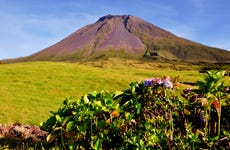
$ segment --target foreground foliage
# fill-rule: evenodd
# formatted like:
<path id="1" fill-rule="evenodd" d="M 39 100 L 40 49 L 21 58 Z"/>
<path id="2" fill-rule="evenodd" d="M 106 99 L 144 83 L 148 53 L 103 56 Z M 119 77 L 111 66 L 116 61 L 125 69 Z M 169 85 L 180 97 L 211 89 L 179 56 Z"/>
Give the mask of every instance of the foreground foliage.
<path id="1" fill-rule="evenodd" d="M 177 83 L 176 79 L 172 82 L 168 76 L 163 78 L 154 78 L 139 82 L 133 82 L 127 90 L 116 92 L 110 92 L 106 91 L 89 93 L 84 96 L 78 101 L 67 99 L 63 102 L 64 106 L 56 112 L 52 112 L 52 114 L 47 121 L 42 123 L 41 128 L 49 132 L 47 138 L 47 142 L 64 149 L 152 149 L 195 149 L 199 148 L 212 149 L 230 149 L 230 120 L 229 111 L 230 103 L 227 97 L 228 89 L 223 86 L 224 71 L 209 71 L 204 82 L 197 82 L 198 90 L 187 89 L 182 92 L 175 87 Z"/>

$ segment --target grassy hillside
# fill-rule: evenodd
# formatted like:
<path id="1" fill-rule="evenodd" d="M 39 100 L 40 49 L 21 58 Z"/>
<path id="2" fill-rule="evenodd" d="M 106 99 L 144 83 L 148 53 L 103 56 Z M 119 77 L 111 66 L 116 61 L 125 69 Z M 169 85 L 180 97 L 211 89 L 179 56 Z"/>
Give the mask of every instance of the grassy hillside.
<path id="1" fill-rule="evenodd" d="M 125 89 L 127 88 L 130 82 L 158 76 L 161 77 L 165 75 L 169 75 L 172 77 L 180 76 L 180 81 L 194 81 L 202 79 L 198 71 L 199 67 L 195 66 L 169 64 L 163 63 L 143 62 L 119 59 L 111 59 L 104 61 L 81 63 L 53 62 L 31 62 L 0 65 L 0 99 L 1 103 L 0 108 L 0 123 L 5 124 L 18 122 L 32 124 L 38 124 L 46 119 L 51 114 L 48 112 L 57 110 L 61 105 L 64 99 L 67 98 L 72 97 L 76 99 L 90 91 L 94 91 L 109 90 L 113 91 Z"/>

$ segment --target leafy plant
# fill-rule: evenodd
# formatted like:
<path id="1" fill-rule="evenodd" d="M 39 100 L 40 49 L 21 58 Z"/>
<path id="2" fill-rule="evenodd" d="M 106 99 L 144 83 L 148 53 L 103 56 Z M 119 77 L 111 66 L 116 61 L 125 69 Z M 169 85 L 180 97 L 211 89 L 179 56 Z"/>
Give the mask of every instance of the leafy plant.
<path id="1" fill-rule="evenodd" d="M 198 90 L 187 89 L 182 92 L 175 87 L 176 83 L 172 83 L 169 76 L 162 78 L 153 78 L 138 82 L 134 82 L 130 84 L 129 88 L 123 91 L 113 92 L 104 91 L 98 92 L 92 92 L 82 96 L 80 100 L 76 101 L 67 98 L 63 103 L 64 106 L 56 112 L 52 112 L 52 114 L 47 121 L 41 124 L 41 128 L 49 132 L 47 137 L 47 141 L 52 144 L 58 143 L 59 146 L 65 149 L 187 149 L 210 148 L 228 148 L 230 143 L 229 135 L 229 126 L 223 127 L 219 124 L 221 120 L 226 119 L 227 116 L 221 114 L 221 108 L 225 94 L 223 90 L 223 73 L 215 72 L 209 72 L 204 82 L 198 82 L 199 88 Z M 218 133 L 214 125 L 216 120 L 215 115 L 218 114 Z"/>
<path id="2" fill-rule="evenodd" d="M 228 129 L 229 131 L 229 126 L 225 128 L 222 124 L 229 124 L 225 122 L 228 121 L 229 115 L 228 115 L 222 111 L 223 107 L 226 111 L 229 106 L 227 102 L 228 100 L 227 95 L 224 84 L 224 79 L 225 71 L 217 71 L 211 70 L 213 71 L 208 71 L 204 81 L 198 81 L 197 84 L 199 88 L 198 90 L 185 90 L 183 96 L 190 100 L 190 105 L 186 106 L 186 110 L 190 110 L 188 112 L 189 120 L 192 124 L 195 132 L 199 134 L 202 140 L 206 145 L 207 147 L 212 148 L 216 147 L 223 137 L 223 130 Z M 221 132 L 222 129 L 222 134 Z"/>

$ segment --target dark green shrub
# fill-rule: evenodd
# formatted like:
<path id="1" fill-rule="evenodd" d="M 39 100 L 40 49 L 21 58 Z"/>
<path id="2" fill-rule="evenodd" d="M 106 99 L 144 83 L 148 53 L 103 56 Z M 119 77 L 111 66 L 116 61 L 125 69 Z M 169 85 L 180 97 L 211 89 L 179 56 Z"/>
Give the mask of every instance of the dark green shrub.
<path id="1" fill-rule="evenodd" d="M 89 93 L 77 101 L 67 99 L 63 102 L 64 106 L 56 112 L 52 112 L 53 115 L 45 122 L 43 122 L 41 128 L 49 132 L 46 140 L 51 144 L 58 144 L 59 147 L 67 149 L 192 149 L 207 148 L 212 149 L 229 148 L 230 141 L 229 130 L 229 122 L 226 121 L 228 113 L 224 115 L 221 110 L 221 104 L 225 95 L 222 91 L 223 82 L 219 82 L 222 74 L 218 72 L 213 72 L 213 77 L 218 77 L 211 79 L 206 77 L 206 82 L 199 82 L 200 89 L 195 91 L 190 89 L 185 90 L 182 92 L 173 87 L 173 83 L 171 82 L 169 77 L 148 79 L 144 81 L 131 83 L 127 90 L 116 92 L 110 92 L 106 91 Z M 215 129 L 211 127 L 213 123 L 219 125 Z M 222 121 L 226 123 L 225 127 L 218 124 Z M 214 96 L 218 96 L 216 100 L 210 99 Z M 229 105 L 224 106 L 229 108 Z M 215 90 L 209 88 L 215 88 Z"/>

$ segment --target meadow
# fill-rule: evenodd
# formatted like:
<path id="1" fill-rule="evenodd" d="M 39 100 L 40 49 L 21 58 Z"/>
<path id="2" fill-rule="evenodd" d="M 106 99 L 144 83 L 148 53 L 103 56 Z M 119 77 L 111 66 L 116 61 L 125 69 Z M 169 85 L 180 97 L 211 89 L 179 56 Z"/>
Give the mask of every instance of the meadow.
<path id="1" fill-rule="evenodd" d="M 194 82 L 199 80 L 203 80 L 203 74 L 199 73 L 200 67 L 195 65 L 187 64 L 167 63 L 146 61 L 144 62 L 136 60 L 128 60 L 115 58 L 111 58 L 108 60 L 104 60 L 84 63 L 80 62 L 28 62 L 9 64 L 4 64 L 0 65 L 0 124 L 9 124 L 17 122 L 25 124 L 33 124 L 37 125 L 41 122 L 47 119 L 50 115 L 50 111 L 56 111 L 62 104 L 64 99 L 72 97 L 77 99 L 89 92 L 105 90 L 114 91 L 122 90 L 127 88 L 131 82 L 138 81 L 153 77 L 161 77 L 168 75 L 173 78 L 179 76 L 179 82 Z M 230 79 L 228 76 L 226 84 L 229 84 Z M 189 85 L 179 85 L 184 87 Z"/>

